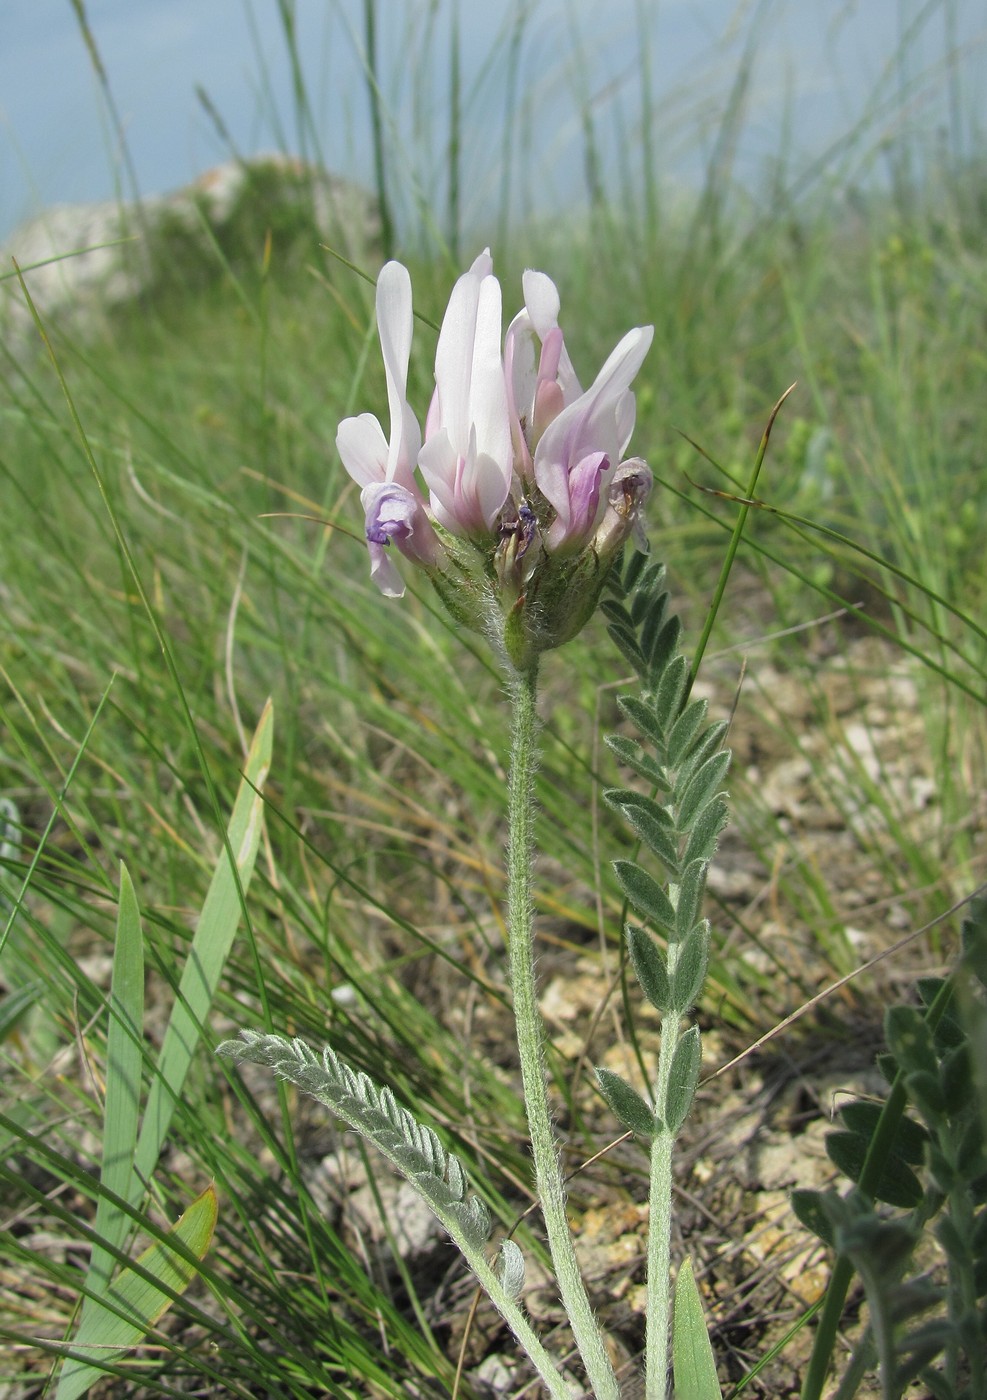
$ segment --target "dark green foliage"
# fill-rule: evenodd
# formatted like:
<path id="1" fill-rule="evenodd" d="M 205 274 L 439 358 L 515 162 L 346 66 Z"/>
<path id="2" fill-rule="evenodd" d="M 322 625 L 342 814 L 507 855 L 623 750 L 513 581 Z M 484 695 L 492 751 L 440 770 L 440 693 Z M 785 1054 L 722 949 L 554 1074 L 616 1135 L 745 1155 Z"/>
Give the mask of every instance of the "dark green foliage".
<path id="1" fill-rule="evenodd" d="M 800 1188 L 791 1192 L 790 1203 L 794 1213 L 802 1225 L 831 1248 L 835 1247 L 835 1236 L 830 1218 L 824 1207 L 825 1194 L 819 1191 Z"/>
<path id="2" fill-rule="evenodd" d="M 923 1198 L 922 1188 L 915 1174 L 902 1159 L 892 1153 L 885 1164 L 883 1172 L 873 1191 L 876 1200 L 907 1209 L 917 1207 Z M 838 1131 L 829 1134 L 826 1141 L 827 1153 L 835 1165 L 852 1181 L 859 1181 L 867 1157 L 868 1141 L 856 1133 Z"/>
<path id="3" fill-rule="evenodd" d="M 923 1160 L 929 1135 L 923 1127 L 907 1116 L 903 1116 L 897 1124 L 892 1149 L 902 1160 L 912 1165 L 919 1165 Z M 869 1143 L 873 1136 L 881 1116 L 882 1106 L 874 1101 L 854 1100 L 840 1108 L 840 1116 L 846 1128 Z"/>
<path id="4" fill-rule="evenodd" d="M 884 1396 L 897 1397 L 913 1381 L 941 1400 L 972 1400 L 987 1393 L 987 1143 L 984 1124 L 984 1068 L 977 1053 L 987 1019 L 987 904 L 973 901 L 963 927 L 963 953 L 952 979 L 927 979 L 919 986 L 923 1008 L 903 1004 L 889 1009 L 884 1022 L 890 1053 L 880 1058 L 892 1088 L 884 1104 L 857 1101 L 842 1108 L 843 1130 L 828 1135 L 826 1147 L 833 1162 L 857 1185 L 849 1193 L 797 1191 L 791 1201 L 798 1219 L 853 1265 L 867 1292 L 871 1327 L 863 1345 L 874 1347 L 881 1366 Z M 923 1232 L 931 1224 L 945 1259 L 945 1280 L 929 1276 L 912 1260 Z"/>
<path id="5" fill-rule="evenodd" d="M 885 1034 L 889 1048 L 894 1056 L 900 1071 L 907 1074 L 923 1073 L 934 1076 L 937 1064 L 934 1044 L 931 1031 L 921 1013 L 913 1006 L 895 1006 L 888 1011 L 885 1021 Z"/>

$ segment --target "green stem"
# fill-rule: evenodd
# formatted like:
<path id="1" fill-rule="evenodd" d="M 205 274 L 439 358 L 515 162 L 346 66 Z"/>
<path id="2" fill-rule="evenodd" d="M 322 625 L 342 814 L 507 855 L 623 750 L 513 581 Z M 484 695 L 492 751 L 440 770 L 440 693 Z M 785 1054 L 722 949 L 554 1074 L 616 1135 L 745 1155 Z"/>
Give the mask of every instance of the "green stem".
<path id="1" fill-rule="evenodd" d="M 585 1289 L 566 1216 L 564 1186 L 549 1107 L 544 1056 L 543 1029 L 537 1001 L 533 941 L 532 867 L 534 816 L 533 792 L 537 760 L 537 665 L 533 665 L 515 679 L 512 689 L 512 746 L 509 784 L 508 905 L 510 969 L 523 1088 L 538 1195 L 561 1297 L 596 1400 L 619 1400 L 617 1381 Z"/>
<path id="2" fill-rule="evenodd" d="M 541 1378 L 552 1400 L 573 1400 L 573 1393 L 551 1357 L 530 1325 L 521 1307 L 504 1289 L 496 1272 L 486 1261 L 482 1251 L 475 1250 L 456 1227 L 445 1219 L 445 1225 L 467 1259 L 477 1279 L 511 1330 Z"/>
<path id="3" fill-rule="evenodd" d="M 648 1241 L 645 1394 L 646 1400 L 665 1400 L 668 1392 L 668 1362 L 671 1309 L 670 1246 L 672 1202 L 672 1157 L 676 1136 L 667 1126 L 668 1088 L 673 1057 L 678 1038 L 677 1018 L 668 1014 L 663 1020 L 654 1096 L 656 1116 L 662 1125 L 652 1141 L 650 1164 L 649 1225 Z"/>

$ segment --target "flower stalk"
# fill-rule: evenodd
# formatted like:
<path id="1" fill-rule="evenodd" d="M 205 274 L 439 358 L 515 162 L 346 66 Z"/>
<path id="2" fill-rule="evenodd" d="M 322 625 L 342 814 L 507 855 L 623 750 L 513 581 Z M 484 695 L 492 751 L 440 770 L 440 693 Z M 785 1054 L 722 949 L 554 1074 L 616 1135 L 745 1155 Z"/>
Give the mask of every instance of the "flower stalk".
<path id="1" fill-rule="evenodd" d="M 509 782 L 508 911 L 510 971 L 524 1096 L 539 1199 L 560 1293 L 596 1400 L 619 1400 L 619 1387 L 580 1272 L 565 1209 L 565 1195 L 556 1137 L 552 1126 L 547 1087 L 542 1023 L 537 1001 L 534 955 L 532 868 L 535 809 L 533 796 L 537 761 L 537 663 L 515 677 L 512 686 L 512 744 Z"/>

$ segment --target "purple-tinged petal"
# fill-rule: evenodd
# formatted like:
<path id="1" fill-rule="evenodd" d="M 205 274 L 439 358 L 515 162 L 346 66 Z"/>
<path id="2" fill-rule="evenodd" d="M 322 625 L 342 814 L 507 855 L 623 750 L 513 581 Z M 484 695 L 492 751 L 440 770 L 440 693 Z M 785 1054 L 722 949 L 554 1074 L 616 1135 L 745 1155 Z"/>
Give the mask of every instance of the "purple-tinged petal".
<path id="1" fill-rule="evenodd" d="M 564 548 L 567 552 L 576 550 L 586 542 L 596 525 L 600 508 L 602 479 L 611 464 L 605 453 L 597 452 L 588 455 L 577 462 L 567 474 L 566 488 L 562 505 L 546 534 L 546 548 L 552 553 Z"/>
<path id="2" fill-rule="evenodd" d="M 568 403 L 578 398 L 582 392 L 570 360 L 558 322 L 560 306 L 559 294 L 553 282 L 543 273 L 527 270 L 523 277 L 525 308 L 512 321 L 505 336 L 504 360 L 509 412 L 518 471 L 523 481 L 530 485 L 534 478 L 532 455 L 542 434 Z"/>
<path id="3" fill-rule="evenodd" d="M 376 582 L 380 573 L 391 588 L 397 576 L 382 553 L 383 547 L 392 543 L 411 561 L 429 568 L 437 566 L 442 556 L 442 549 L 417 493 L 409 491 L 397 483 L 375 482 L 363 488 L 361 499 L 365 512 L 365 530 L 371 557 L 371 572 Z"/>
<path id="4" fill-rule="evenodd" d="M 421 508 L 419 503 L 412 494 L 396 483 L 376 483 L 364 488 L 360 496 L 366 515 L 366 536 L 369 542 L 381 544 L 389 543 L 393 540 L 404 541 L 414 535 L 417 518 Z"/>
<path id="5" fill-rule="evenodd" d="M 383 596 L 397 598 L 403 597 L 406 590 L 405 585 L 386 550 L 384 545 L 375 541 L 367 541 L 371 564 L 370 572 L 372 581 L 376 584 Z"/>
<path id="6" fill-rule="evenodd" d="M 535 464 L 536 478 L 541 486 L 538 474 L 539 459 L 573 462 L 596 448 L 604 450 L 616 460 L 621 452 L 618 423 L 618 406 L 626 424 L 627 407 L 623 399 L 649 348 L 653 337 L 653 327 L 640 327 L 627 333 L 608 358 L 591 387 L 575 401 L 569 404 L 548 427 L 538 445 Z"/>
<path id="7" fill-rule="evenodd" d="M 546 274 L 533 270 L 528 270 L 523 274 L 522 283 L 526 310 L 535 333 L 543 344 L 548 340 L 553 331 L 561 334 L 559 327 L 560 299 L 556 286 Z M 567 403 L 578 396 L 582 390 L 567 352 L 562 342 L 555 374 Z"/>

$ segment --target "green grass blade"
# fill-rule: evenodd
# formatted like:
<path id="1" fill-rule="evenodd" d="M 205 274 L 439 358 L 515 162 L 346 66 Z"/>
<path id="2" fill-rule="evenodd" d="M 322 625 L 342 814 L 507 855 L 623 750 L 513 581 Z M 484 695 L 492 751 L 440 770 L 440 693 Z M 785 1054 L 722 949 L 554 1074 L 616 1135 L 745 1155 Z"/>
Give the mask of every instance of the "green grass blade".
<path id="1" fill-rule="evenodd" d="M 123 1270 L 108 1292 L 115 1310 L 101 1309 L 96 1316 L 96 1324 L 86 1342 L 98 1357 L 112 1360 L 141 1340 L 192 1281 L 198 1271 L 187 1253 L 179 1253 L 162 1240 L 156 1240 L 135 1260 L 135 1267 Z M 168 1238 L 180 1242 L 195 1259 L 203 1259 L 211 1243 L 218 1212 L 218 1203 L 214 1187 L 210 1185 L 187 1209 L 169 1232 Z M 65 1362 L 55 1400 L 76 1400 L 103 1374 L 100 1367 L 72 1357 Z"/>
<path id="2" fill-rule="evenodd" d="M 44 982 L 37 979 L 4 995 L 3 999 L 0 1003 L 0 1042 L 15 1028 L 17 1023 L 43 995 L 45 990 Z"/>
<path id="3" fill-rule="evenodd" d="M 142 1035 L 144 1008 L 143 934 L 136 894 L 126 866 L 121 863 L 119 903 L 110 1002 L 110 1020 L 107 1044 L 106 1090 L 101 1185 L 125 1200 L 138 1200 L 142 1188 L 133 1167 L 137 1136 L 141 1095 Z M 113 1247 L 121 1246 L 128 1226 L 127 1217 L 104 1195 L 100 1196 L 96 1218 L 96 1232 L 109 1248 L 93 1247 L 88 1284 L 95 1293 L 104 1290 L 113 1272 Z"/>
<path id="4" fill-rule="evenodd" d="M 107 1041 L 106 1082 L 101 1188 L 124 1200 L 136 1202 L 143 1187 L 133 1168 L 141 1097 L 142 1035 L 144 1004 L 143 934 L 136 895 L 127 869 L 121 862 L 120 889 L 110 1001 L 110 1019 Z M 128 1217 L 108 1194 L 100 1193 L 95 1222 L 97 1242 L 93 1244 L 87 1280 L 87 1288 L 76 1338 L 77 1347 L 102 1345 L 105 1332 L 118 1319 L 98 1302 L 112 1278 L 116 1255 L 123 1246 L 129 1225 Z M 57 1394 L 62 1399 L 69 1368 L 65 1367 Z"/>
<path id="5" fill-rule="evenodd" d="M 747 489 L 747 501 L 742 503 L 731 537 L 692 663 L 689 682 L 683 704 L 688 698 L 697 675 L 721 604 L 723 600 L 730 575 L 744 531 L 750 508 L 749 502 L 754 494 L 766 453 L 773 426 L 783 404 L 796 387 L 793 383 L 781 396 L 773 407 L 760 441 Z"/>
<path id="6" fill-rule="evenodd" d="M 686 1259 L 679 1268 L 675 1290 L 673 1344 L 674 1390 L 676 1400 L 719 1400 L 722 1394 L 717 1376 L 714 1357 L 705 1321 L 701 1298 L 693 1274 L 691 1259 Z"/>
<path id="7" fill-rule="evenodd" d="M 249 751 L 227 835 L 228 840 L 212 878 L 182 976 L 151 1087 L 136 1152 L 135 1168 L 142 1181 L 150 1180 L 195 1051 L 240 920 L 243 897 L 252 875 L 261 834 L 263 810 L 262 789 L 270 766 L 273 732 L 273 705 L 267 701 Z"/>

